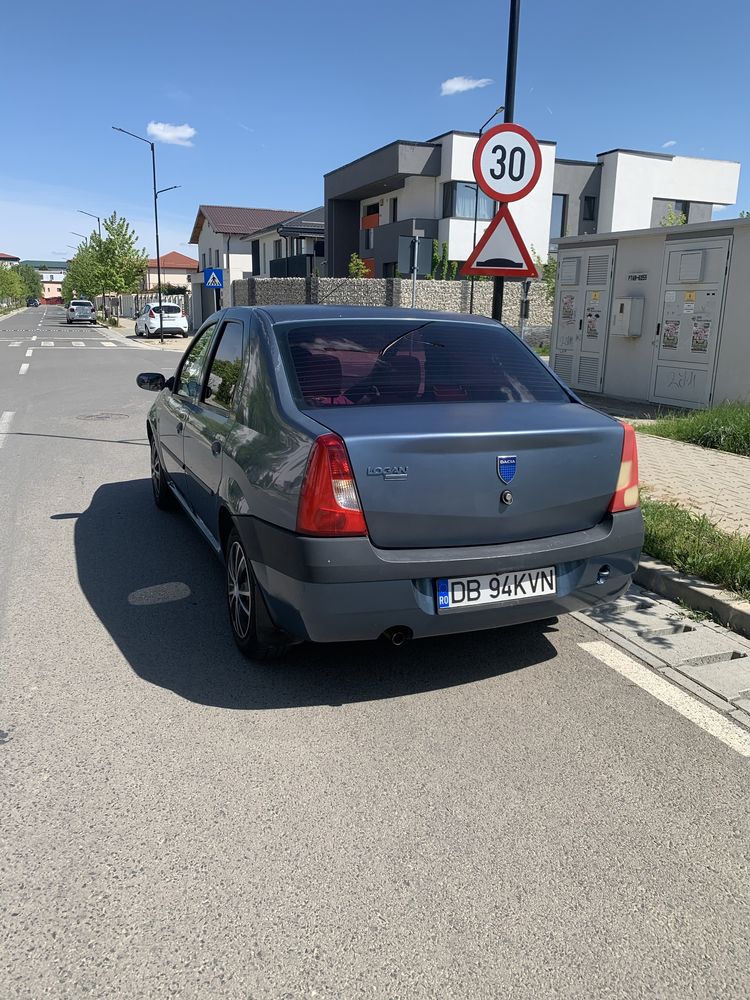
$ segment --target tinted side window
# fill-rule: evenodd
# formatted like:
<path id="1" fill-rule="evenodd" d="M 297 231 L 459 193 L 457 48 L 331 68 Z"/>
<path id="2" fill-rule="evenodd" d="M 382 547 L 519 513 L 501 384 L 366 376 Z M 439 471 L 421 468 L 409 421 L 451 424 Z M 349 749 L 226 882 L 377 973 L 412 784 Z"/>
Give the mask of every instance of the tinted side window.
<path id="1" fill-rule="evenodd" d="M 215 329 L 216 323 L 209 326 L 190 349 L 182 364 L 175 386 L 176 393 L 195 400 L 199 398 L 204 367 L 209 347 Z"/>
<path id="2" fill-rule="evenodd" d="M 221 332 L 218 345 L 211 362 L 204 398 L 213 406 L 230 409 L 233 402 L 235 390 L 240 377 L 243 361 L 243 326 L 240 322 L 228 321 Z"/>

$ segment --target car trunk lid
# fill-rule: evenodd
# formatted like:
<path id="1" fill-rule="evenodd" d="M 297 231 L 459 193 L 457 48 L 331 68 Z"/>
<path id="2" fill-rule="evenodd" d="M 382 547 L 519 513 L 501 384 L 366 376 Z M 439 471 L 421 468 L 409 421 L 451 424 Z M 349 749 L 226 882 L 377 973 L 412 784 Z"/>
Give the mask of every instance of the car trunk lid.
<path id="1" fill-rule="evenodd" d="M 395 405 L 362 408 L 342 406 L 315 410 L 314 419 L 342 437 L 349 454 L 372 543 L 385 549 L 494 544 L 547 537 L 587 529 L 603 520 L 617 483 L 624 430 L 618 422 L 576 402 L 523 404 L 478 402 L 456 404 L 431 403 L 427 422 L 425 406 Z M 499 469 L 499 458 L 507 459 Z"/>

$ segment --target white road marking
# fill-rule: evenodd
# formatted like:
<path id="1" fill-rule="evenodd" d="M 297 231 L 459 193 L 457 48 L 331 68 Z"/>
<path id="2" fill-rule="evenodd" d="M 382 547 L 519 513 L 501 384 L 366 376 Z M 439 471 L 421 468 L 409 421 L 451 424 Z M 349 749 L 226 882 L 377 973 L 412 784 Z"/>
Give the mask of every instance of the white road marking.
<path id="1" fill-rule="evenodd" d="M 33 354 L 33 349 L 29 348 L 30 349 L 27 349 L 25 356 L 27 357 L 31 357 Z"/>
<path id="2" fill-rule="evenodd" d="M 17 341 L 9 344 L 9 347 L 17 347 L 21 346 L 21 342 L 17 342 Z"/>
<path id="3" fill-rule="evenodd" d="M 27 363 L 23 363 L 20 368 L 18 374 L 21 375 L 25 375 L 29 368 L 29 364 Z"/>
<path id="4" fill-rule="evenodd" d="M 116 345 L 112 342 L 101 341 L 101 346 L 108 347 L 115 347 Z"/>
<path id="5" fill-rule="evenodd" d="M 37 335 L 35 335 L 31 337 L 32 341 L 36 341 L 37 339 Z"/>
<path id="6" fill-rule="evenodd" d="M 4 411 L 0 416 L 0 449 L 5 442 L 6 435 L 7 435 L 12 421 L 15 414 L 14 411 Z"/>
<path id="7" fill-rule="evenodd" d="M 82 341 L 73 341 L 71 346 L 80 347 L 85 347 L 85 343 Z"/>
<path id="8" fill-rule="evenodd" d="M 41 346 L 44 347 L 54 347 L 54 341 L 42 341 Z"/>
<path id="9" fill-rule="evenodd" d="M 594 641 L 579 644 L 581 648 L 662 702 L 742 756 L 750 757 L 750 734 L 689 694 L 685 693 L 650 669 L 603 641 Z"/>

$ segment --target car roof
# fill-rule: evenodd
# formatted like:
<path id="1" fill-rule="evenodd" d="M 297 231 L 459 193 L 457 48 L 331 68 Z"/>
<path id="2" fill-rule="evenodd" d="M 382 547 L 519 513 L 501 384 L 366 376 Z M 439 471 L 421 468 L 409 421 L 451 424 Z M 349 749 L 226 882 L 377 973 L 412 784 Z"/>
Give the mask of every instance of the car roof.
<path id="1" fill-rule="evenodd" d="M 416 309 L 373 306 L 357 306 L 317 304 L 315 305 L 267 305 L 252 307 L 232 307 L 224 311 L 227 315 L 246 316 L 254 311 L 263 312 L 273 324 L 331 319 L 351 320 L 376 318 L 391 320 L 444 321 L 495 325 L 496 321 L 487 316 Z"/>

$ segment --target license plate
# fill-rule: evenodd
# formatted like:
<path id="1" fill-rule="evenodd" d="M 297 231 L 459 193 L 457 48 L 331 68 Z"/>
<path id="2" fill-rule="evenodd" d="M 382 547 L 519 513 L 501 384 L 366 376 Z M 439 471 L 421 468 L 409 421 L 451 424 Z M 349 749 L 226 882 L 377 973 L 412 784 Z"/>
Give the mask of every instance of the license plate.
<path id="1" fill-rule="evenodd" d="M 466 578 L 440 579 L 436 580 L 437 602 L 438 613 L 461 610 L 505 602 L 546 597 L 556 593 L 556 572 L 554 566 L 527 571 L 517 571 Z"/>

